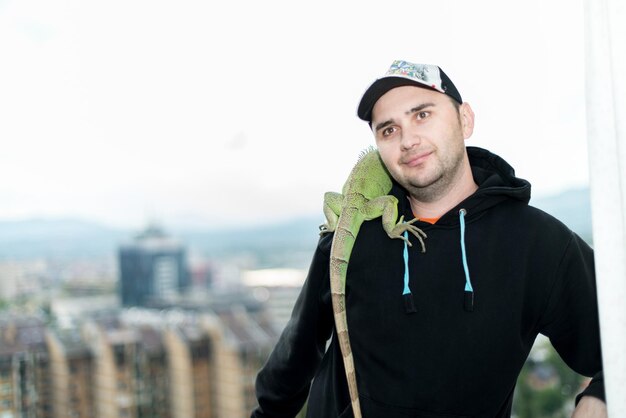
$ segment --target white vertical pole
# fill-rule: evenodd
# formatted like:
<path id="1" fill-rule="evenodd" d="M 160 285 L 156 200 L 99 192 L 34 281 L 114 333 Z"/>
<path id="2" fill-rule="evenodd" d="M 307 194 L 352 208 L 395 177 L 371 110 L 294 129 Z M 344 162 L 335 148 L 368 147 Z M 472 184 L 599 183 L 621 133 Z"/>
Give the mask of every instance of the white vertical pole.
<path id="1" fill-rule="evenodd" d="M 626 2 L 622 0 L 585 0 L 585 36 L 587 128 L 590 172 L 593 236 L 594 242 L 605 381 L 609 418 L 626 417 L 626 103 Z"/>

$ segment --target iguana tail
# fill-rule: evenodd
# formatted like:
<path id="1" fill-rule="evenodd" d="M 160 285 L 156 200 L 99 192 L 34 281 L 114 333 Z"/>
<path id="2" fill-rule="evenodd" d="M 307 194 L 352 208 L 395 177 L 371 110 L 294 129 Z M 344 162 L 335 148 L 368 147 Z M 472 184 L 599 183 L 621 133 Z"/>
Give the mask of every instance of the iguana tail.
<path id="1" fill-rule="evenodd" d="M 353 412 L 355 418 L 361 418 L 361 414 L 354 363 L 348 332 L 345 294 L 347 271 L 350 256 L 361 222 L 352 222 L 352 225 L 342 225 L 341 220 L 346 220 L 352 217 L 347 216 L 342 216 L 335 232 L 331 249 L 330 264 L 330 286 L 335 325 L 343 360 Z"/>

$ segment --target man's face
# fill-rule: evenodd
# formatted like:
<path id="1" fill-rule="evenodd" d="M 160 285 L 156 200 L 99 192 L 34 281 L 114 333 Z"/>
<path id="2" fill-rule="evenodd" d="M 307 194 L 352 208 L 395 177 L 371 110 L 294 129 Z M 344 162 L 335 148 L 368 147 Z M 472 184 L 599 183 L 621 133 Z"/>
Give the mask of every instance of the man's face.
<path id="1" fill-rule="evenodd" d="M 390 90 L 377 101 L 372 111 L 372 128 L 380 155 L 391 175 L 416 198 L 425 201 L 431 201 L 440 197 L 463 175 L 463 164 L 466 158 L 464 140 L 471 135 L 473 128 L 473 113 L 468 104 L 464 104 L 457 110 L 449 97 L 433 90 L 411 86 L 402 86 Z"/>

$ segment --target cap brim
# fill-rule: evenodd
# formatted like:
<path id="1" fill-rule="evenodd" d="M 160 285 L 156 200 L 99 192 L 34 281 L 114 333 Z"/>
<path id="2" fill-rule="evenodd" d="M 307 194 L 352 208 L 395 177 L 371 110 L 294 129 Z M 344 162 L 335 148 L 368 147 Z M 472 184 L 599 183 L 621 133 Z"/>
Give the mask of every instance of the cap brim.
<path id="1" fill-rule="evenodd" d="M 386 93 L 393 88 L 410 85 L 429 89 L 437 91 L 435 88 L 408 78 L 389 76 L 376 80 L 365 92 L 358 107 L 357 114 L 359 118 L 367 122 L 371 122 L 373 108 L 376 102 Z"/>

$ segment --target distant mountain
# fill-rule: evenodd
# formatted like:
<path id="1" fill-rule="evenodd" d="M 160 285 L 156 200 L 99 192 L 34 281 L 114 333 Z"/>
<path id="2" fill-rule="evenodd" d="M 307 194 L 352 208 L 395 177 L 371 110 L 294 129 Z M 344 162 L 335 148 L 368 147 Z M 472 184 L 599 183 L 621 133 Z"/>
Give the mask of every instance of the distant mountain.
<path id="1" fill-rule="evenodd" d="M 221 259 L 236 256 L 252 257 L 255 268 L 298 268 L 307 269 L 319 238 L 319 230 L 320 218 L 300 218 L 280 223 L 251 227 L 216 230 L 188 230 L 172 231 L 174 235 L 187 245 L 192 250 L 213 258 Z"/>
<path id="2" fill-rule="evenodd" d="M 104 226 L 95 222 L 73 219 L 33 219 L 18 221 L 0 221 L 0 259 L 56 258 L 101 257 L 109 253 L 123 237 L 127 237 L 129 232 Z"/>
<path id="3" fill-rule="evenodd" d="M 111 257 L 115 255 L 120 244 L 131 239 L 140 231 L 113 228 L 94 222 L 72 219 L 34 219 L 21 221 L 0 221 L 0 259 Z M 280 223 L 241 228 L 217 229 L 165 229 L 167 233 L 179 239 L 194 251 L 213 257 L 221 257 L 238 253 L 254 253 L 267 264 L 278 263 L 290 254 L 301 253 L 300 263 L 307 263 L 318 240 L 318 227 L 323 221 L 322 215 L 318 217 L 299 218 Z M 567 191 L 557 195 L 530 200 L 531 204 L 555 216 L 571 228 L 589 242 L 591 241 L 591 214 L 588 188 Z"/>
<path id="4" fill-rule="evenodd" d="M 111 257 L 115 255 L 120 244 L 131 240 L 141 231 L 111 228 L 95 222 L 71 219 L 35 219 L 19 221 L 0 221 L 0 259 L 21 259 L 44 258 L 58 259 Z M 218 257 L 235 253 L 270 253 L 296 251 L 312 251 L 317 243 L 320 219 L 302 218 L 278 224 L 264 225 L 253 227 L 225 229 L 165 229 L 166 233 L 178 239 L 192 249 L 205 255 Z"/>
<path id="5" fill-rule="evenodd" d="M 319 235 L 319 226 L 324 219 L 306 217 L 291 220 L 284 222 L 253 227 L 222 229 L 218 230 L 212 229 L 208 230 L 198 229 L 182 229 L 176 232 L 176 236 L 185 242 L 211 253 L 219 253 L 230 252 L 234 250 L 256 249 L 266 247 L 271 249 L 292 250 L 315 248 Z"/>

